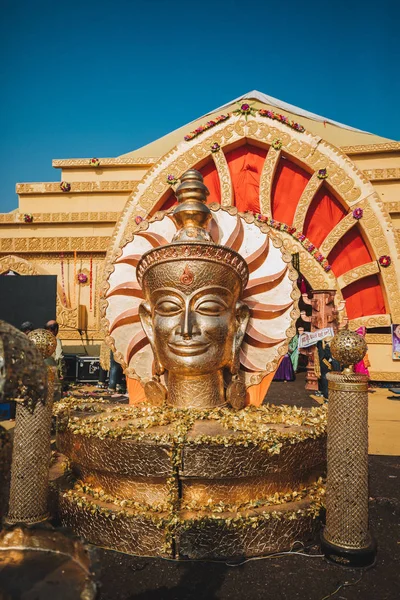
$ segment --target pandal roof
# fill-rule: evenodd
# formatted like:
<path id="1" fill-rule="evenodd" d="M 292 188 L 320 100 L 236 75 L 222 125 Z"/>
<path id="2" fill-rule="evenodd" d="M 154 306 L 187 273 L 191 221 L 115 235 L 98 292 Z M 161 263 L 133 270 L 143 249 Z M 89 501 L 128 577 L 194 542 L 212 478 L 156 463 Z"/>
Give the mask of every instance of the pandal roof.
<path id="1" fill-rule="evenodd" d="M 310 132 L 319 136 L 337 147 L 368 144 L 379 144 L 393 140 L 360 130 L 297 107 L 256 90 L 253 90 L 221 106 L 191 122 L 144 146 L 123 155 L 125 157 L 161 156 L 183 140 L 184 136 L 211 118 L 238 108 L 238 102 L 245 100 L 253 101 L 256 109 L 263 108 L 276 110 L 301 124 Z"/>

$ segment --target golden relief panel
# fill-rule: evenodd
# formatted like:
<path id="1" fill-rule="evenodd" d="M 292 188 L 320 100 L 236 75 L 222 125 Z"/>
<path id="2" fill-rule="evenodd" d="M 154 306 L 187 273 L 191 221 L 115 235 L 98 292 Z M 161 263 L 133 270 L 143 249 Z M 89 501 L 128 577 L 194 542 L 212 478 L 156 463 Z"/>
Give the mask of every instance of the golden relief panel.
<path id="1" fill-rule="evenodd" d="M 372 328 L 385 327 L 390 327 L 391 323 L 391 314 L 379 314 L 377 315 L 371 315 L 349 320 L 349 327 L 351 330 L 355 330 L 363 326 L 368 329 Z"/>
<path id="2" fill-rule="evenodd" d="M 11 252 L 19 253 L 48 252 L 68 252 L 81 251 L 96 252 L 100 251 L 103 252 L 107 250 L 109 246 L 111 238 L 106 236 L 84 238 L 80 237 L 65 237 L 59 238 L 55 237 L 41 238 L 0 238 L 0 253 Z"/>
<path id="3" fill-rule="evenodd" d="M 62 194 L 85 193 L 108 192 L 131 192 L 136 189 L 138 182 L 137 180 L 127 180 L 125 181 L 106 181 L 84 182 L 71 182 L 71 188 L 69 192 L 63 192 L 60 187 L 60 183 L 56 182 L 28 183 L 21 183 L 16 185 L 16 191 L 18 195 L 37 194 Z"/>
<path id="4" fill-rule="evenodd" d="M 371 334 L 367 333 L 366 338 L 365 338 L 368 345 L 372 344 L 391 345 L 392 343 L 392 336 L 389 334 Z"/>
<path id="5" fill-rule="evenodd" d="M 322 180 L 318 178 L 317 173 L 314 173 L 304 189 L 297 205 L 297 206 L 293 221 L 293 226 L 298 230 L 302 231 L 304 226 L 305 219 L 309 208 L 315 195 L 320 188 L 323 182 Z"/>
<path id="6" fill-rule="evenodd" d="M 212 155 L 218 174 L 220 182 L 221 190 L 221 205 L 224 207 L 228 207 L 234 205 L 234 197 L 233 190 L 229 168 L 227 162 L 225 155 L 222 150 L 218 150 L 220 151 L 213 152 Z"/>
<path id="7" fill-rule="evenodd" d="M 364 175 L 371 181 L 386 180 L 400 180 L 400 168 L 386 168 L 384 169 L 372 169 L 363 171 Z"/>
<path id="8" fill-rule="evenodd" d="M 276 150 L 271 146 L 268 151 L 263 167 L 260 178 L 260 185 L 259 192 L 261 213 L 264 215 L 272 216 L 272 210 L 271 206 L 272 198 L 272 184 L 276 171 L 281 155 L 281 150 Z"/>
<path id="9" fill-rule="evenodd" d="M 385 202 L 385 206 L 386 210 L 390 213 L 400 213 L 400 202 Z"/>
<path id="10" fill-rule="evenodd" d="M 360 279 L 374 274 L 379 273 L 380 270 L 377 261 L 373 261 L 371 262 L 352 269 L 346 272 L 337 278 L 338 286 L 342 289 L 348 285 Z"/>
<path id="11" fill-rule="evenodd" d="M 89 163 L 91 159 L 86 158 L 64 159 L 54 159 L 52 162 L 52 166 L 56 168 L 86 168 L 94 170 L 100 170 L 104 167 L 118 167 L 125 166 L 129 167 L 136 166 L 153 166 L 159 159 L 159 157 L 135 157 L 131 158 L 127 157 L 118 157 L 114 158 L 99 158 L 100 164 L 97 168 Z"/>
<path id="12" fill-rule="evenodd" d="M 392 152 L 400 151 L 400 142 L 389 142 L 385 143 L 377 144 L 359 145 L 343 146 L 340 148 L 342 152 L 348 155 L 357 154 L 379 153 Z"/>
<path id="13" fill-rule="evenodd" d="M 109 212 L 84 212 L 58 213 L 32 213 L 33 221 L 33 225 L 35 226 L 39 223 L 69 223 L 92 222 L 106 222 L 115 223 L 118 219 L 120 212 Z M 24 213 L 11 213 L 12 219 L 3 218 L 11 216 L 7 214 L 0 214 L 0 223 L 23 223 Z"/>
<path id="14" fill-rule="evenodd" d="M 378 372 L 370 371 L 370 379 L 373 381 L 384 381 L 395 382 L 400 381 L 400 372 Z"/>

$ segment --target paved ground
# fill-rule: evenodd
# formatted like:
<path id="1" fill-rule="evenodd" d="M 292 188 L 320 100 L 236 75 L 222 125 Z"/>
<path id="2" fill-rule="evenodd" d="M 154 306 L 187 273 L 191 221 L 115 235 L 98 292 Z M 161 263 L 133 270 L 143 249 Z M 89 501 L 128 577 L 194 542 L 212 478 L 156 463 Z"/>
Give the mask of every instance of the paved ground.
<path id="1" fill-rule="evenodd" d="M 228 566 L 224 563 L 167 561 L 160 559 L 138 558 L 100 549 L 96 551 L 100 566 L 100 600 L 187 600 L 192 599 L 227 600 L 326 600 L 332 597 L 336 600 L 394 600 L 400 597 L 400 499 L 399 495 L 400 469 L 400 457 L 370 456 L 370 512 L 371 528 L 378 542 L 378 554 L 376 566 L 367 570 L 351 570 L 328 564 L 319 555 L 318 539 L 305 551 L 313 556 L 286 555 L 258 560 L 253 560 L 238 566 Z"/>
<path id="2" fill-rule="evenodd" d="M 96 572 L 100 584 L 98 600 L 187 600 L 191 599 L 226 600 L 326 600 L 394 600 L 400 597 L 400 456 L 370 456 L 370 514 L 371 528 L 378 542 L 378 555 L 376 565 L 368 570 L 349 570 L 328 564 L 320 554 L 317 535 L 304 550 L 299 546 L 302 555 L 288 554 L 249 561 L 244 564 L 231 565 L 215 562 L 178 562 L 159 559 L 134 557 L 98 548 L 93 549 L 97 565 Z M 295 383 L 272 383 L 266 401 L 277 404 L 283 403 L 310 407 L 319 405 L 304 390 L 304 374 L 300 374 Z M 370 396 L 378 414 L 381 439 L 385 431 L 389 432 L 392 440 L 396 430 L 398 439 L 400 432 L 395 422 L 386 430 L 389 411 L 400 409 L 400 403 L 385 390 L 378 390 Z M 14 597 L 31 600 L 32 594 Z M 386 402 L 383 413 L 381 402 Z"/>

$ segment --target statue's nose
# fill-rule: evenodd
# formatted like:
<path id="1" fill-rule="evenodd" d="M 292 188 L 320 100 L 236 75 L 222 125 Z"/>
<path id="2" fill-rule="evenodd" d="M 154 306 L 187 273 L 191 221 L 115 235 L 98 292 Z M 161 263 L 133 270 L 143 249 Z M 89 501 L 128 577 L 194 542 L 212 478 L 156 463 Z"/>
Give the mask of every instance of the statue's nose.
<path id="1" fill-rule="evenodd" d="M 185 310 L 183 315 L 182 317 L 181 330 L 181 334 L 184 339 L 189 339 L 192 337 L 192 333 L 193 325 L 191 311 L 187 310 Z"/>

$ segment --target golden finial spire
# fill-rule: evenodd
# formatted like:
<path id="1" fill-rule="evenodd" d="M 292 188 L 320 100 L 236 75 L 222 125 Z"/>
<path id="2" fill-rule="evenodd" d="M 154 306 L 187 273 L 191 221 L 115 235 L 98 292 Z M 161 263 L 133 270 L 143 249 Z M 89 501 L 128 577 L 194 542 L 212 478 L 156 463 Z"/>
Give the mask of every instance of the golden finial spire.
<path id="1" fill-rule="evenodd" d="M 172 218 L 176 225 L 178 230 L 173 238 L 172 242 L 202 242 L 213 243 L 209 234 L 206 230 L 206 228 L 212 216 L 206 202 L 209 191 L 203 182 L 203 178 L 200 172 L 194 169 L 190 169 L 182 175 L 181 182 L 176 191 L 176 195 L 178 200 L 178 205 L 172 213 Z"/>

